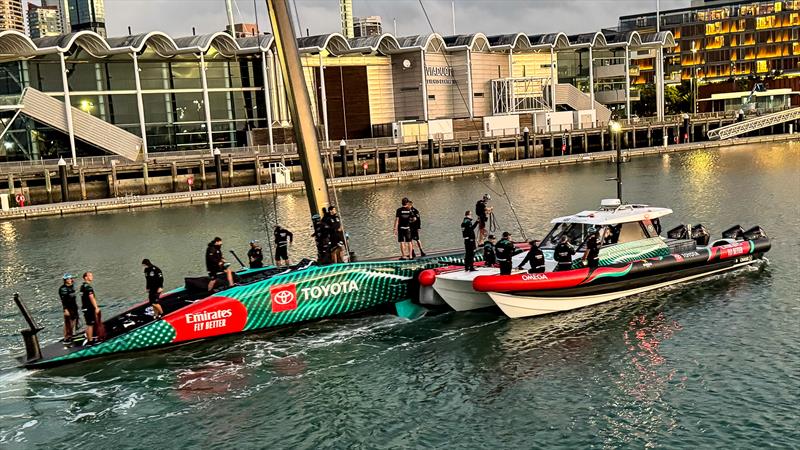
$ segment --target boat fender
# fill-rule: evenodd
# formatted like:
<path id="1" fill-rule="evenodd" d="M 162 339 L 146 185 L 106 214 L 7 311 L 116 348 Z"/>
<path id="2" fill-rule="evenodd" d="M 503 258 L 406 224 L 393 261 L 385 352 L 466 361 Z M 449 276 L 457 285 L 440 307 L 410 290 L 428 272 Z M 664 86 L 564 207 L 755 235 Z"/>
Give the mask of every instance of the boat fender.
<path id="1" fill-rule="evenodd" d="M 418 276 L 418 279 L 421 286 L 429 287 L 433 285 L 435 281 L 436 277 L 436 272 L 432 269 L 422 270 Z"/>

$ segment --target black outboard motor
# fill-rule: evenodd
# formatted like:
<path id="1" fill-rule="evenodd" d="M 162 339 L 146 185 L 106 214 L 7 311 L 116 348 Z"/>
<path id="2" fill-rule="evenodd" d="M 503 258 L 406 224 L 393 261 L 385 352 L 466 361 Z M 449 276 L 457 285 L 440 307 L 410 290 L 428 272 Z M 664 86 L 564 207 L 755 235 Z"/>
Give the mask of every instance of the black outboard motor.
<path id="1" fill-rule="evenodd" d="M 691 234 L 691 239 L 695 240 L 697 246 L 708 246 L 710 239 L 710 235 L 708 231 L 701 223 L 692 227 Z"/>
<path id="2" fill-rule="evenodd" d="M 667 231 L 667 235 L 669 239 L 677 239 L 675 240 L 689 239 L 689 231 L 686 225 L 682 224 Z"/>
<path id="3" fill-rule="evenodd" d="M 746 240 L 755 240 L 761 238 L 766 238 L 767 234 L 760 226 L 756 225 L 743 233 L 743 238 Z"/>
<path id="4" fill-rule="evenodd" d="M 722 237 L 728 239 L 732 239 L 739 240 L 743 239 L 744 229 L 738 224 L 722 232 Z"/>

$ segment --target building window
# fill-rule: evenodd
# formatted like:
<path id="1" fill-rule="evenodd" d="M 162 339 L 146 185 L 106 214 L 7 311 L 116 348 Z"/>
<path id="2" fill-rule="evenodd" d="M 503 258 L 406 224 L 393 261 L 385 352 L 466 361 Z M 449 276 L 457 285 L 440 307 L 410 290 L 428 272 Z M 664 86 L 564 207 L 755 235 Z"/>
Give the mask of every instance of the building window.
<path id="1" fill-rule="evenodd" d="M 435 95 L 428 95 L 428 99 L 430 100 L 434 100 L 436 99 Z"/>
<path id="2" fill-rule="evenodd" d="M 768 68 L 767 61 L 765 60 L 758 60 L 757 63 L 757 72 L 759 73 L 763 73 L 768 72 Z"/>
<path id="3" fill-rule="evenodd" d="M 475 92 L 474 95 L 474 97 L 478 98 L 482 98 L 484 97 L 484 93 L 482 92 Z"/>
<path id="4" fill-rule="evenodd" d="M 773 15 L 769 15 L 771 16 L 759 17 L 756 18 L 756 29 L 771 29 L 776 27 L 776 17 Z"/>

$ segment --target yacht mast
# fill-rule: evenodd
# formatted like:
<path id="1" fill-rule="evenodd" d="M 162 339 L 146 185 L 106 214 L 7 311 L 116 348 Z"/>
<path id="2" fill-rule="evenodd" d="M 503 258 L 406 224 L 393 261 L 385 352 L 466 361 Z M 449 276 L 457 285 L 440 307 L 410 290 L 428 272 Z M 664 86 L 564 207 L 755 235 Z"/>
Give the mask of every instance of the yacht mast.
<path id="1" fill-rule="evenodd" d="M 268 11 L 282 76 L 287 92 L 287 101 L 292 122 L 311 214 L 321 214 L 321 210 L 330 205 L 326 180 L 324 174 L 316 130 L 298 50 L 295 32 L 290 13 L 289 0 L 267 0 Z"/>

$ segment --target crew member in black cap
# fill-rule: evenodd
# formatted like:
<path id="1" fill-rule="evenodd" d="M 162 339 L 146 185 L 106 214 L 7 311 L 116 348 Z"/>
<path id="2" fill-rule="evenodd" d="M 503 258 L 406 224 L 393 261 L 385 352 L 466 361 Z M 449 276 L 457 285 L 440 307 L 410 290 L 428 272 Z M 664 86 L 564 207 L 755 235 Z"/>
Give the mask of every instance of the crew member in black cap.
<path id="1" fill-rule="evenodd" d="M 247 253 L 249 265 L 251 269 L 259 268 L 263 268 L 263 252 L 258 240 L 251 240 L 249 244 L 250 244 L 250 248 Z M 277 264 L 277 257 L 276 262 Z"/>
<path id="2" fill-rule="evenodd" d="M 141 263 L 144 267 L 144 273 L 146 281 L 146 290 L 148 293 L 148 302 L 153 307 L 154 319 L 159 319 L 163 314 L 163 310 L 159 302 L 160 296 L 163 291 L 164 278 L 161 269 L 151 263 L 150 259 L 144 258 Z"/>
<path id="3" fill-rule="evenodd" d="M 232 273 L 229 266 L 222 255 L 222 240 L 220 237 L 216 237 L 208 244 L 205 255 L 205 262 L 210 280 L 208 286 L 208 291 L 212 291 L 216 283 L 216 276 L 221 273 L 225 272 L 229 287 L 234 285 Z"/>
<path id="4" fill-rule="evenodd" d="M 483 255 L 484 267 L 492 267 L 496 265 L 497 261 L 495 247 L 496 240 L 495 236 L 490 234 L 487 238 L 487 240 L 483 245 Z"/>
<path id="5" fill-rule="evenodd" d="M 560 240 L 559 244 L 554 248 L 554 258 L 557 264 L 555 271 L 560 271 L 571 270 L 572 262 L 572 257 L 575 253 L 575 249 L 570 245 L 568 236 L 563 235 Z"/>
<path id="6" fill-rule="evenodd" d="M 466 271 L 475 271 L 474 264 L 475 240 L 475 228 L 477 228 L 479 224 L 478 222 L 473 222 L 471 212 L 467 210 L 461 224 L 462 236 L 464 241 L 465 249 L 464 265 Z"/>
<path id="7" fill-rule="evenodd" d="M 590 233 L 585 242 L 586 247 L 582 259 L 585 265 L 592 269 L 599 267 L 599 255 L 600 249 L 598 232 L 596 228 L 593 227 L 588 230 Z"/>
<path id="8" fill-rule="evenodd" d="M 64 337 L 63 342 L 67 343 L 71 341 L 77 327 L 77 323 L 79 318 L 76 292 L 74 284 L 74 276 L 68 273 L 63 275 L 63 283 L 59 290 L 59 295 L 62 305 L 64 320 Z"/>
<path id="9" fill-rule="evenodd" d="M 495 251 L 500 268 L 500 275 L 510 275 L 512 270 L 512 258 L 515 248 L 513 243 L 511 240 L 511 233 L 507 232 L 503 232 L 502 237 L 495 246 Z"/>

